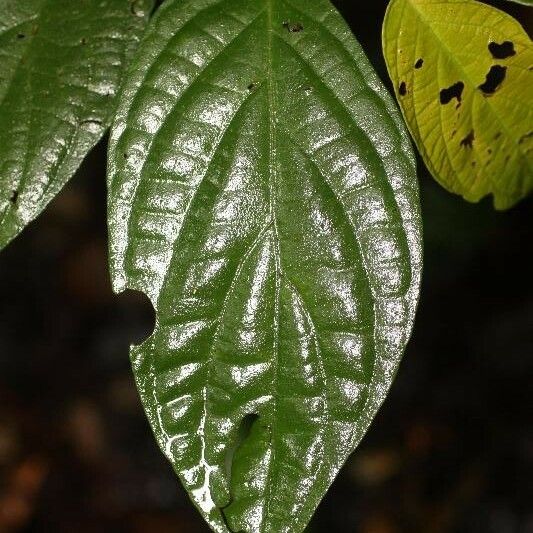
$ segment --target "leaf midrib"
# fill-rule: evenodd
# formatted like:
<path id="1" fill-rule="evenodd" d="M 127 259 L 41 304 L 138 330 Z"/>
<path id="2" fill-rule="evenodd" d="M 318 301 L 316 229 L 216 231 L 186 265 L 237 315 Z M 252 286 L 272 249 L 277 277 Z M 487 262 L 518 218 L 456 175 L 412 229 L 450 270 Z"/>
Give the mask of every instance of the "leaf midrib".
<path id="1" fill-rule="evenodd" d="M 268 465 L 265 499 L 265 511 L 262 516 L 261 530 L 269 516 L 271 496 L 271 480 L 273 467 L 276 457 L 276 428 L 278 400 L 277 396 L 279 363 L 279 322 L 281 279 L 281 260 L 279 234 L 275 208 L 275 197 L 278 171 L 276 153 L 276 137 L 277 133 L 276 122 L 276 97 L 274 88 L 273 41 L 274 32 L 273 23 L 273 0 L 265 0 L 266 5 L 267 59 L 267 92 L 269 127 L 269 208 L 273 230 L 275 274 L 274 323 L 273 346 L 273 359 L 274 371 L 272 387 L 273 410 L 271 432 L 271 455 Z"/>

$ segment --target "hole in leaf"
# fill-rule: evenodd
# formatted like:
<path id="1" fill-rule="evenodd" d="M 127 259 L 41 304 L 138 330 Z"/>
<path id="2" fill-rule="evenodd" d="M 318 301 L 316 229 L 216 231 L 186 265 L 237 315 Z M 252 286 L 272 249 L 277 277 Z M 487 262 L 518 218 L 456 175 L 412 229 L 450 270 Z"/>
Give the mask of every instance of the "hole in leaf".
<path id="1" fill-rule="evenodd" d="M 415 69 L 419 69 L 422 68 L 423 64 L 424 64 L 424 60 L 421 58 L 419 58 L 415 64 Z"/>
<path id="2" fill-rule="evenodd" d="M 456 98 L 458 103 L 460 103 L 462 98 L 462 94 L 464 89 L 464 84 L 462 81 L 458 81 L 458 82 L 447 88 L 440 90 L 440 104 L 444 105 L 448 104 L 452 99 Z"/>
<path id="3" fill-rule="evenodd" d="M 487 74 L 485 82 L 478 87 L 482 91 L 485 96 L 489 96 L 495 93 L 496 91 L 501 85 L 505 79 L 506 75 L 507 67 L 496 65 L 492 66 Z"/>
<path id="4" fill-rule="evenodd" d="M 231 446 L 229 446 L 226 452 L 225 463 L 227 478 L 231 483 L 231 478 L 234 458 L 236 453 L 250 435 L 254 423 L 259 419 L 259 415 L 251 413 L 245 416 L 242 420 L 239 427 L 234 441 Z"/>
<path id="5" fill-rule="evenodd" d="M 494 59 L 505 59 L 516 55 L 516 52 L 514 48 L 514 43 L 510 41 L 505 41 L 500 44 L 492 42 L 487 46 Z"/>
<path id="6" fill-rule="evenodd" d="M 293 22 L 285 21 L 284 23 L 283 21 L 283 26 L 288 32 L 293 33 L 297 33 L 301 32 L 304 28 L 302 24 L 299 22 Z"/>
<path id="7" fill-rule="evenodd" d="M 462 147 L 468 148 L 472 148 L 475 137 L 475 135 L 474 130 L 471 130 L 467 136 L 463 139 L 461 140 L 460 145 Z"/>
<path id="8" fill-rule="evenodd" d="M 141 344 L 152 335 L 155 327 L 156 319 L 156 315 L 155 310 L 149 298 L 141 291 L 127 289 L 118 295 L 117 310 L 117 320 L 119 321 L 124 337 L 124 344 L 132 344 L 137 346 Z"/>
<path id="9" fill-rule="evenodd" d="M 13 190 L 9 200 L 10 200 L 11 203 L 14 204 L 17 202 L 19 195 L 19 194 L 18 190 Z"/>
<path id="10" fill-rule="evenodd" d="M 405 81 L 402 81 L 399 87 L 399 92 L 400 96 L 405 96 L 407 93 L 407 89 Z"/>

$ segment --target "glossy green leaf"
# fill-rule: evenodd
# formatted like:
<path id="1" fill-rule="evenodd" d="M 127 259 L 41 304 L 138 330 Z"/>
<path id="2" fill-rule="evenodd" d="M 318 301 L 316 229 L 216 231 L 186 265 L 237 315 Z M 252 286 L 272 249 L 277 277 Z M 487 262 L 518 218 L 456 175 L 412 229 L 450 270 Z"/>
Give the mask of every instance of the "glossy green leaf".
<path id="1" fill-rule="evenodd" d="M 533 48 L 531 40 L 517 21 L 507 14 L 492 7 L 472 0 L 391 0 L 385 19 L 383 33 L 383 43 L 386 61 L 406 121 L 426 164 L 437 181 L 449 190 L 474 203 L 489 194 L 493 194 L 495 207 L 499 209 L 509 208 L 533 190 Z"/>
<path id="2" fill-rule="evenodd" d="M 326 0 L 178 0 L 166 2 L 153 20 L 125 86 L 110 141 L 109 178 L 109 215 L 112 277 L 115 290 L 136 289 L 148 294 L 157 312 L 156 332 L 141 346 L 132 348 L 132 362 L 142 400 L 158 441 L 198 508 L 215 531 L 273 533 L 302 531 L 337 472 L 363 436 L 389 388 L 411 330 L 420 281 L 420 223 L 414 157 L 399 114 L 343 20 Z"/>
<path id="3" fill-rule="evenodd" d="M 153 0 L 0 0 L 0 249 L 4 246 L 41 212 L 75 172 L 90 149 L 98 142 L 111 121 L 118 88 L 125 66 L 129 61 L 147 20 Z"/>

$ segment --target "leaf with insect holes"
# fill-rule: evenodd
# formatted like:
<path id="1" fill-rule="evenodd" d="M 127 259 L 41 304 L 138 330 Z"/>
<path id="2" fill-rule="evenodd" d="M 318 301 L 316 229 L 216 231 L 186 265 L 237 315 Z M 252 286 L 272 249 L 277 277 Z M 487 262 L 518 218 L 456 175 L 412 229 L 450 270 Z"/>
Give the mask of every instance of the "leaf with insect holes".
<path id="1" fill-rule="evenodd" d="M 115 105 L 115 97 L 124 69 L 131 57 L 146 23 L 152 4 L 152 0 L 102 0 L 98 1 L 48 0 L 0 0 L 0 249 L 7 245 L 26 225 L 39 215 L 75 172 L 88 152 L 100 140 L 111 120 Z"/>
<path id="2" fill-rule="evenodd" d="M 420 282 L 421 254 L 420 220 L 414 156 L 400 116 L 343 20 L 327 0 L 167 0 L 152 22 L 127 79 L 111 135 L 109 161 L 109 213 L 111 271 L 116 292 L 129 287 L 148 294 L 157 312 L 154 335 L 132 350 L 133 367 L 142 401 L 158 442 L 200 511 L 216 532 L 301 532 L 343 463 L 361 439 L 389 389 L 411 331 Z"/>
<path id="3" fill-rule="evenodd" d="M 426 164 L 436 180 L 449 190 L 475 202 L 492 193 L 496 209 L 508 209 L 533 190 L 533 49 L 531 41 L 519 23 L 510 16 L 492 7 L 470 0 L 392 0 L 386 14 L 383 31 L 383 44 L 386 61 L 406 121 Z"/>

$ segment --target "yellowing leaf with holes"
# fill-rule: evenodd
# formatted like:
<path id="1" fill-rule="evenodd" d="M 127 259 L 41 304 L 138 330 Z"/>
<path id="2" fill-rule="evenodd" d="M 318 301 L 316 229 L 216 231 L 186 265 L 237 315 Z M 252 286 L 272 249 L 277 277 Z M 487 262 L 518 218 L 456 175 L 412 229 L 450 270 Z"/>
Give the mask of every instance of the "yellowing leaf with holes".
<path id="1" fill-rule="evenodd" d="M 533 50 L 531 40 L 516 20 L 499 10 L 472 0 L 391 0 L 384 23 L 383 43 L 386 62 L 405 118 L 426 164 L 437 181 L 446 188 L 474 202 L 492 193 L 496 209 L 510 208 L 533 189 Z"/>
<path id="2" fill-rule="evenodd" d="M 342 464 L 358 444 L 390 387 L 412 326 L 420 279 L 420 230 L 415 162 L 402 119 L 343 20 L 327 0 L 168 0 L 154 18 L 125 85 L 111 137 L 109 161 L 109 212 L 112 276 L 115 290 L 131 287 L 149 294 L 158 315 L 153 337 L 132 351 L 133 367 L 143 403 L 157 440 L 198 507 L 215 532 L 301 533 Z"/>

